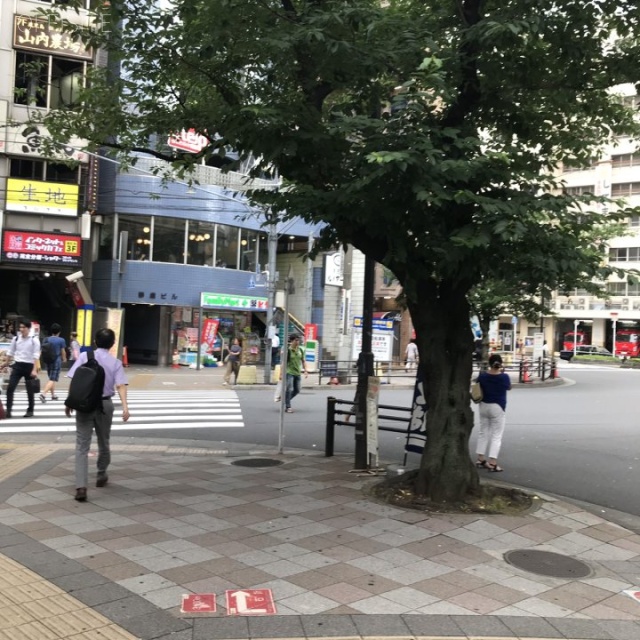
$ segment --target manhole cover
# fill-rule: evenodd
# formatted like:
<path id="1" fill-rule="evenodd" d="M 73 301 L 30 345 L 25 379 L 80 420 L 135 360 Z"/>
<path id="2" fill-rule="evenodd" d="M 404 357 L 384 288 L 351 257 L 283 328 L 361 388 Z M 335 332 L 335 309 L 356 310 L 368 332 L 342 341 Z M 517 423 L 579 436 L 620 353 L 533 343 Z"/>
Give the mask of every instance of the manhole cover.
<path id="1" fill-rule="evenodd" d="M 265 467 L 278 466 L 283 464 L 283 461 L 271 459 L 255 458 L 248 458 L 244 459 L 236 460 L 231 463 L 232 465 L 248 467 Z"/>
<path id="2" fill-rule="evenodd" d="M 525 549 L 526 550 L 516 550 L 510 551 L 504 554 L 504 558 L 509 564 L 526 571 L 540 575 L 567 579 L 584 578 L 590 576 L 592 572 L 590 567 L 585 563 L 574 558 L 551 552 Z"/>

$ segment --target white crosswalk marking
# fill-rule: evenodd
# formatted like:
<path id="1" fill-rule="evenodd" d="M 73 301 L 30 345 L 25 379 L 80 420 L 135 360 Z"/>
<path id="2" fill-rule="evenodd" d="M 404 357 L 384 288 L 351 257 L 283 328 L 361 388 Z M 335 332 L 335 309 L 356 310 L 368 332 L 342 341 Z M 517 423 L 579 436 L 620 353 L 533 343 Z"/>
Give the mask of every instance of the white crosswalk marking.
<path id="1" fill-rule="evenodd" d="M 121 405 L 118 395 L 114 396 L 115 413 L 112 431 L 127 430 L 156 430 L 202 428 L 232 428 L 245 427 L 238 396 L 234 391 L 230 391 L 128 390 L 128 403 L 131 416 L 127 424 L 121 421 Z M 21 384 L 16 391 L 12 411 L 13 419 L 0 422 L 0 433 L 22 433 L 71 432 L 75 431 L 75 419 L 66 417 L 64 404 L 65 392 L 59 392 L 59 400 L 55 401 L 48 400 L 43 405 L 36 396 L 35 414 L 33 418 L 22 418 L 27 409 L 27 398 L 24 388 Z"/>

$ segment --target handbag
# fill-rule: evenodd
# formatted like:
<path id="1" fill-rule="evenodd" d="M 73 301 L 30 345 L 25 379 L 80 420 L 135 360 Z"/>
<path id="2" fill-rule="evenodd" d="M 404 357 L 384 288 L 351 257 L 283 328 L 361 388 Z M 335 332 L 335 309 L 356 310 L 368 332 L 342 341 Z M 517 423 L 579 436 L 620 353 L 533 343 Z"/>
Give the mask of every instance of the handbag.
<path id="1" fill-rule="evenodd" d="M 34 395 L 38 395 L 41 391 L 40 379 L 37 377 L 31 377 L 28 382 L 30 389 Z"/>
<path id="2" fill-rule="evenodd" d="M 482 389 L 480 383 L 476 381 L 472 385 L 470 391 L 470 395 L 473 402 L 477 404 L 483 401 L 483 394 Z"/>

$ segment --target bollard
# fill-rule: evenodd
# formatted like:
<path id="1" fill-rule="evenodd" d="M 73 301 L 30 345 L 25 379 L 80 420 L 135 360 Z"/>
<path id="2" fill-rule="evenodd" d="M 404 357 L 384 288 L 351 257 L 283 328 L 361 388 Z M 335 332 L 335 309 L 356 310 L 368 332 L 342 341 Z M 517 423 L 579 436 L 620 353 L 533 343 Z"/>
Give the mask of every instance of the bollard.
<path id="1" fill-rule="evenodd" d="M 326 430 L 325 435 L 325 457 L 332 457 L 334 454 L 335 426 L 336 397 L 327 397 L 327 404 Z"/>

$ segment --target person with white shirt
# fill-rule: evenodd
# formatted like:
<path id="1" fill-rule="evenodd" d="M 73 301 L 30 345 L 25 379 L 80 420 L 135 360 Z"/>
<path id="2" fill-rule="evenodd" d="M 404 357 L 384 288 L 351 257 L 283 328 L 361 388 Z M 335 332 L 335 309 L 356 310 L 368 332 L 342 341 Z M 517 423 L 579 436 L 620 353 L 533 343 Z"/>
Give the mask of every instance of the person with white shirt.
<path id="1" fill-rule="evenodd" d="M 7 354 L 13 359 L 13 363 L 6 394 L 7 403 L 6 412 L 6 419 L 11 418 L 15 390 L 21 378 L 24 378 L 28 397 L 28 408 L 24 418 L 30 418 L 34 416 L 35 396 L 30 380 L 37 377 L 37 369 L 36 364 L 40 357 L 41 346 L 38 338 L 29 334 L 32 326 L 30 320 L 24 320 L 19 323 L 19 332 L 12 340 Z"/>

